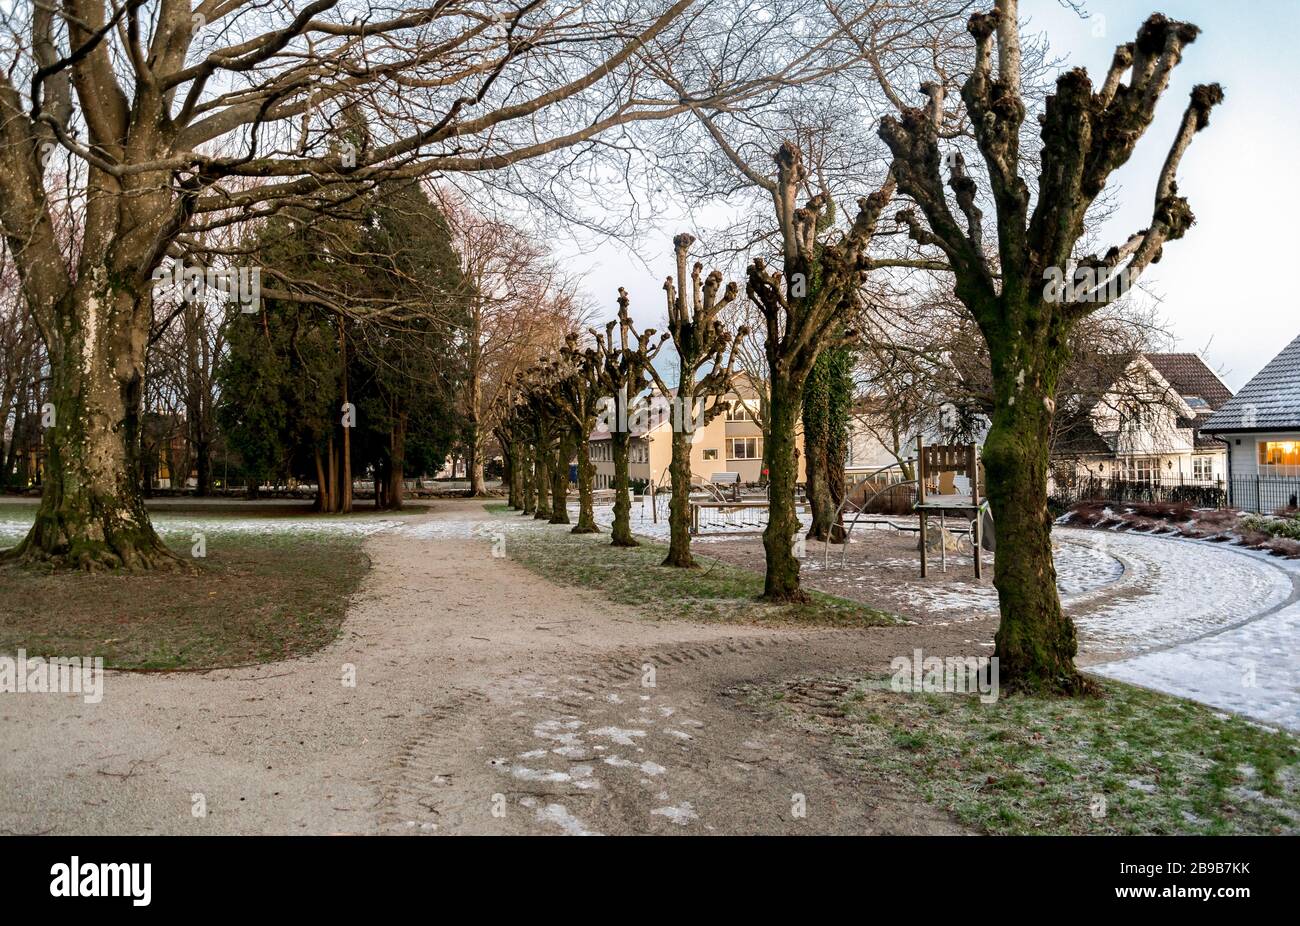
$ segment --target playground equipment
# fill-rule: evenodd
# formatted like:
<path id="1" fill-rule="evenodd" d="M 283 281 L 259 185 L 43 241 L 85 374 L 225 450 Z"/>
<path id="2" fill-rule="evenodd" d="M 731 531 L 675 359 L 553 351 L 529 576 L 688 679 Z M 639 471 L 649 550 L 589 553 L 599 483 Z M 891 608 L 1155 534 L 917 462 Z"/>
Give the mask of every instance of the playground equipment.
<path id="1" fill-rule="evenodd" d="M 942 570 L 947 571 L 946 517 L 950 514 L 969 520 L 969 532 L 972 539 L 975 578 L 982 579 L 982 544 L 983 506 L 980 495 L 980 469 L 977 446 L 973 443 L 964 445 L 925 445 L 923 436 L 917 438 L 917 457 L 918 473 L 916 510 L 920 519 L 921 578 L 928 576 L 928 529 L 930 516 L 938 514 L 940 522 L 940 544 Z M 937 483 L 937 490 L 931 494 L 928 488 Z"/>
<path id="2" fill-rule="evenodd" d="M 921 437 L 917 440 L 917 457 L 889 464 L 864 475 L 846 491 L 835 521 L 841 525 L 840 566 L 846 566 L 847 546 L 859 524 L 873 527 L 884 526 L 899 532 L 918 534 L 920 539 L 921 575 L 925 577 L 929 570 L 928 530 L 930 517 L 938 514 L 941 533 L 940 553 L 942 570 L 946 572 L 947 546 L 942 540 L 947 533 L 970 538 L 977 578 L 983 578 L 982 550 L 991 543 L 991 515 L 987 502 L 981 495 L 978 453 L 975 445 L 936 445 L 927 447 Z M 880 496 L 904 486 L 915 486 L 917 499 L 912 508 L 919 515 L 917 524 L 902 523 L 887 517 L 870 514 L 869 509 Z M 909 464 L 916 467 L 916 478 L 882 481 L 879 477 L 897 470 L 901 476 Z M 878 482 L 882 485 L 869 495 L 864 493 L 861 503 L 853 501 L 859 489 Z M 946 520 L 951 513 L 969 519 L 962 526 L 949 528 Z M 829 543 L 824 550 L 824 566 L 829 567 Z"/>

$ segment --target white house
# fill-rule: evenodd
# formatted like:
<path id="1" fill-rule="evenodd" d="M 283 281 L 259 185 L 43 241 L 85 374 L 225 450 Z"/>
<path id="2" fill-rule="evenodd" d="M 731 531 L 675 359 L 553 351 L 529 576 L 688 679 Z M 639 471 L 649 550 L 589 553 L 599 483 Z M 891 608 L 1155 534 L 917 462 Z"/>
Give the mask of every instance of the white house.
<path id="1" fill-rule="evenodd" d="M 1198 355 L 1189 353 L 1150 353 L 1138 358 L 1087 414 L 1061 426 L 1070 429 L 1059 438 L 1053 468 L 1055 478 L 1077 482 L 1092 480 L 1171 486 L 1225 486 L 1228 473 L 1227 447 L 1205 432 L 1205 425 L 1216 411 L 1232 399 L 1232 393 Z"/>
<path id="2" fill-rule="evenodd" d="M 1300 337 L 1299 335 L 1203 425 L 1202 431 L 1226 442 L 1230 451 L 1228 464 L 1231 504 L 1242 509 L 1267 512 L 1283 507 L 1295 507 L 1300 493 Z"/>

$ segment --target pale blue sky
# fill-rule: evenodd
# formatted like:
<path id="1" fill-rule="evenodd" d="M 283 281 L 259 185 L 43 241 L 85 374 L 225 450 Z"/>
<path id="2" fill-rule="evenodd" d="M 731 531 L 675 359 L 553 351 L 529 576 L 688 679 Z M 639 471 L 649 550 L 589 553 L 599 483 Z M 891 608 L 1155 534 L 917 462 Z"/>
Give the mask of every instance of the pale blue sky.
<path id="1" fill-rule="evenodd" d="M 1300 179 L 1296 179 L 1300 140 L 1300 0 L 1088 0 L 1089 19 L 1083 20 L 1055 0 L 1020 0 L 1025 31 L 1048 33 L 1054 54 L 1084 67 L 1099 81 L 1118 42 L 1131 39 L 1141 21 L 1153 11 L 1196 23 L 1203 31 L 1178 68 L 1153 125 L 1126 166 L 1112 178 L 1111 188 L 1118 191 L 1119 208 L 1104 230 L 1106 240 L 1117 243 L 1149 222 L 1155 180 L 1193 84 L 1217 81 L 1225 87 L 1226 98 L 1184 158 L 1179 173 L 1179 191 L 1189 199 L 1198 221 L 1184 239 L 1167 245 L 1163 259 L 1142 278 L 1160 299 L 1181 350 L 1201 352 L 1232 389 L 1237 389 L 1300 331 L 1300 302 L 1294 269 L 1300 258 Z M 652 269 L 616 247 L 606 246 L 586 255 L 571 255 L 592 299 L 611 314 L 616 286 L 628 287 L 638 322 L 657 325 L 663 317 L 662 279 L 671 261 L 669 240 L 680 226 L 654 228 L 639 249 Z"/>

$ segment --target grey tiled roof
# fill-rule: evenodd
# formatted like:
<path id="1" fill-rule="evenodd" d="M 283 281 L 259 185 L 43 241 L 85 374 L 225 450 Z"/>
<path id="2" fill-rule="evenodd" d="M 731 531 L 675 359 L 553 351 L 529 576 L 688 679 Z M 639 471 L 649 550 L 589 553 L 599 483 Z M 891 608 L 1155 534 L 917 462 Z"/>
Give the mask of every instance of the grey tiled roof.
<path id="1" fill-rule="evenodd" d="M 1229 401 L 1216 411 L 1202 427 L 1202 431 L 1211 432 L 1246 430 L 1289 430 L 1300 429 L 1300 336 L 1297 336 Z"/>
<path id="2" fill-rule="evenodd" d="M 1232 398 L 1232 392 L 1206 364 L 1200 356 L 1194 353 L 1149 353 L 1144 356 L 1184 399 L 1195 396 L 1204 399 L 1211 410 L 1217 410 Z"/>

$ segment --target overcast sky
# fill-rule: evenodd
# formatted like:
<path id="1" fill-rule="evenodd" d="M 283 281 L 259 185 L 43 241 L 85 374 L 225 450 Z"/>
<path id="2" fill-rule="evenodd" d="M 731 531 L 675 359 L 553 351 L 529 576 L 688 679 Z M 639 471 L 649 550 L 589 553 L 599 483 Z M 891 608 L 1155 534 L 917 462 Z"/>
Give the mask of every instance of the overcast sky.
<path id="1" fill-rule="evenodd" d="M 1300 116 L 1300 3 L 1295 0 L 1088 0 L 1086 21 L 1054 0 L 1020 0 L 1024 30 L 1047 33 L 1056 56 L 1086 67 L 1096 83 L 1104 74 L 1116 44 L 1132 39 L 1140 22 L 1153 10 L 1197 24 L 1203 31 L 1176 71 L 1152 126 L 1125 167 L 1112 177 L 1109 189 L 1117 191 L 1119 208 L 1104 230 L 1106 240 L 1115 244 L 1149 223 L 1155 182 L 1193 84 L 1219 81 L 1227 96 L 1184 157 L 1178 177 L 1180 193 L 1188 197 L 1198 221 L 1183 239 L 1167 245 L 1162 260 L 1147 271 L 1142 280 L 1160 299 L 1180 350 L 1200 352 L 1235 391 L 1300 332 L 1300 304 L 1294 267 L 1300 262 Z M 671 263 L 671 236 L 690 225 L 666 220 L 646 235 L 635 256 L 612 244 L 584 254 L 567 245 L 561 251 L 574 269 L 585 275 L 585 287 L 601 318 L 612 317 L 617 286 L 627 286 L 638 323 L 657 325 L 664 319 L 663 277 Z"/>

